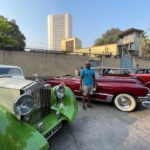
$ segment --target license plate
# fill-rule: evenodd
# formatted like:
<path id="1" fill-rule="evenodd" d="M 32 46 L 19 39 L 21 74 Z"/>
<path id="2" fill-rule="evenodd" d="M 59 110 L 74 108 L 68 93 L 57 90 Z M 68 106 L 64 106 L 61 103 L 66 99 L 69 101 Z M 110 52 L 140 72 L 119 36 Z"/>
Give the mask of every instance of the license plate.
<path id="1" fill-rule="evenodd" d="M 62 126 L 62 123 L 60 123 L 56 126 L 50 131 L 45 135 L 45 137 L 47 140 L 53 136 Z"/>

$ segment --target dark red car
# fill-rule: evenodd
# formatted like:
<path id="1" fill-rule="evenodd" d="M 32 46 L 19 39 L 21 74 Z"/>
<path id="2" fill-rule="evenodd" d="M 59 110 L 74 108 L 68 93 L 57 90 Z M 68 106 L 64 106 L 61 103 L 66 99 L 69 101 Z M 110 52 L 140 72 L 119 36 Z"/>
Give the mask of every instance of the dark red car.
<path id="1" fill-rule="evenodd" d="M 121 68 L 105 67 L 94 67 L 93 70 L 94 68 L 95 72 L 101 76 L 105 77 L 106 78 L 123 78 L 121 79 L 128 78 L 135 79 L 140 81 L 142 85 L 143 84 L 145 86 L 149 87 L 150 89 L 150 69 L 148 68 L 145 69 L 145 68 L 130 70 L 126 68 Z"/>
<path id="2" fill-rule="evenodd" d="M 93 94 L 92 99 L 93 100 L 104 102 L 111 103 L 113 102 L 114 104 L 119 110 L 129 112 L 134 110 L 139 103 L 149 103 L 150 94 L 149 92 L 149 88 L 143 86 L 139 80 L 131 79 L 126 79 L 118 78 L 120 79 L 114 78 L 99 78 L 101 79 L 97 79 L 96 82 L 97 87 Z M 75 77 L 64 77 L 60 78 L 52 77 L 44 81 L 52 86 L 54 86 L 60 84 L 64 84 L 71 88 L 74 93 L 75 93 L 76 97 L 81 98 L 82 96 L 82 92 L 78 89 L 80 89 L 80 79 Z"/>

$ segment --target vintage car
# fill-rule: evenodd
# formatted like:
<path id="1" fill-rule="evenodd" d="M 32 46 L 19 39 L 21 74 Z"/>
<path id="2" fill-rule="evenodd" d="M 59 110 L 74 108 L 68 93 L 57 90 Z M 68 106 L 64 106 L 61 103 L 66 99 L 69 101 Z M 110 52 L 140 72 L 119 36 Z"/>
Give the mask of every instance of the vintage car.
<path id="1" fill-rule="evenodd" d="M 2 76 L 13 77 L 11 78 L 25 79 L 22 69 L 18 66 L 6 65 L 0 65 L 0 77 Z"/>
<path id="2" fill-rule="evenodd" d="M 93 67 L 94 71 L 95 70 L 97 77 L 102 76 L 106 78 L 106 77 L 108 78 L 112 77 L 110 78 L 114 77 L 112 78 L 129 78 L 133 79 L 133 78 L 140 81 L 143 85 L 149 87 L 150 89 L 150 74 L 148 73 L 150 69 L 149 68 L 145 69 L 144 68 L 142 69 L 134 69 L 130 70 L 126 68 L 121 68 L 107 67 L 103 67 L 99 66 L 101 67 Z"/>
<path id="3" fill-rule="evenodd" d="M 76 99 L 72 91 L 67 86 L 63 85 L 59 85 L 52 88 L 47 84 L 43 83 L 39 81 L 35 81 L 5 77 L 0 76 L 0 81 L 0 149 L 7 150 L 45 150 L 49 148 L 48 139 L 57 131 L 61 128 L 63 120 L 71 123 L 75 117 L 77 112 L 77 104 Z"/>
<path id="4" fill-rule="evenodd" d="M 145 104 L 149 104 L 149 98 L 150 96 L 149 89 L 141 84 L 138 80 L 132 79 L 125 79 L 119 78 L 121 79 L 113 78 L 101 78 L 96 80 L 96 90 L 95 90 L 93 95 L 92 96 L 92 100 L 94 100 L 103 102 L 112 103 L 113 101 L 114 104 L 119 110 L 129 112 L 134 110 L 137 106 L 137 105 L 142 103 Z M 59 78 L 53 77 L 51 77 L 44 81 L 47 83 L 51 85 L 52 86 L 58 85 L 63 83 L 71 88 L 75 94 L 77 98 L 81 98 L 82 97 L 82 93 L 80 90 L 80 79 L 76 77 L 63 77 Z"/>

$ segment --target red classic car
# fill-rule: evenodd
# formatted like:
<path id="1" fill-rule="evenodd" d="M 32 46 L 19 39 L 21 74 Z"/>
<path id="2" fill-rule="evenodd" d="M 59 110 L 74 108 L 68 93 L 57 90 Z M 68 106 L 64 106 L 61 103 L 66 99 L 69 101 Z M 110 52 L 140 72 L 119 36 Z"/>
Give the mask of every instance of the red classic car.
<path id="1" fill-rule="evenodd" d="M 94 90 L 94 93 L 92 97 L 92 100 L 100 101 L 104 102 L 111 103 L 113 102 L 114 104 L 119 110 L 129 112 L 134 110 L 138 104 L 139 103 L 145 103 L 145 104 L 149 103 L 149 101 L 150 95 L 149 90 L 147 87 L 143 86 L 139 80 L 131 79 L 127 79 L 118 78 L 120 79 L 114 78 L 115 79 L 109 78 L 101 78 L 96 80 L 96 83 L 97 87 L 95 92 Z M 63 77 L 61 78 L 51 77 L 48 79 L 44 81 L 52 86 L 54 86 L 60 84 L 64 84 L 71 88 L 74 93 L 75 93 L 76 97 L 81 98 L 82 96 L 82 92 L 78 89 L 80 89 L 80 79 L 76 77 Z"/>
<path id="2" fill-rule="evenodd" d="M 98 75 L 105 77 L 106 78 L 114 77 L 112 78 L 130 78 L 134 79 L 132 78 L 139 80 L 143 85 L 149 87 L 150 89 L 150 70 L 149 68 L 143 69 L 145 68 L 130 70 L 126 68 L 121 68 L 105 67 L 93 67 L 93 68 L 96 72 L 98 77 Z"/>

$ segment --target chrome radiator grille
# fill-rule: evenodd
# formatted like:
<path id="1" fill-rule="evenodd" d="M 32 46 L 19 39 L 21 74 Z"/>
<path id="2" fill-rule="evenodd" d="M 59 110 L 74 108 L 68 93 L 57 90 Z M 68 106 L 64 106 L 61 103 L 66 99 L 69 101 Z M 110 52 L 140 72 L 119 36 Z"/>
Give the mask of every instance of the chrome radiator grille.
<path id="1" fill-rule="evenodd" d="M 48 86 L 44 86 L 43 84 L 41 85 L 38 84 L 38 87 L 37 85 L 33 87 L 30 89 L 31 93 L 31 94 L 33 97 L 34 102 L 34 106 L 32 112 L 25 116 L 22 116 L 22 120 L 31 124 L 32 124 L 39 121 L 45 117 L 50 113 L 51 109 L 50 110 L 51 106 L 50 102 L 51 96 L 50 92 L 51 94 L 50 87 Z"/>

